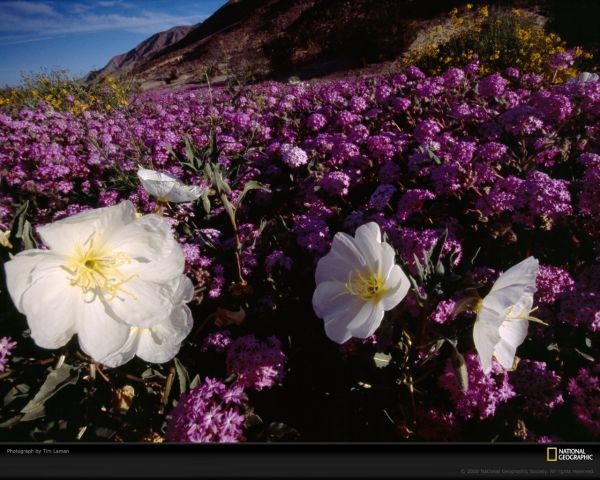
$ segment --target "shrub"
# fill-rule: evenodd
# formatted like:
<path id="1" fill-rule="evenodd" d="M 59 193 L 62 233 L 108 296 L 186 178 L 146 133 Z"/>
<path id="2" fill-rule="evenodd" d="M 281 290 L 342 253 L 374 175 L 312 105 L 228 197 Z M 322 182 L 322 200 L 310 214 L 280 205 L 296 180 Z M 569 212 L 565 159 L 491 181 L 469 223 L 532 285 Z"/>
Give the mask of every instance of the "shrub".
<path id="1" fill-rule="evenodd" d="M 580 64 L 591 58 L 591 54 L 578 47 L 567 51 L 567 45 L 557 34 L 545 32 L 543 18 L 529 11 L 518 9 L 509 10 L 500 8 L 489 9 L 486 5 L 475 10 L 470 4 L 462 11 L 455 9 L 451 11 L 449 20 L 428 30 L 403 57 L 403 64 L 414 64 L 436 75 L 450 66 L 464 65 L 476 58 L 480 63 L 480 71 L 485 74 L 495 71 L 502 71 L 509 67 L 515 67 L 519 70 L 534 74 L 539 74 L 552 81 L 564 81 L 577 75 Z"/>
<path id="2" fill-rule="evenodd" d="M 37 73 L 23 74 L 21 86 L 0 89 L 0 108 L 10 113 L 17 112 L 24 107 L 35 108 L 42 102 L 59 111 L 69 111 L 78 115 L 90 109 L 97 111 L 105 112 L 128 105 L 127 95 L 132 91 L 132 86 L 118 81 L 110 76 L 105 77 L 99 82 L 87 85 L 82 81 L 73 79 L 66 71 L 51 71 Z"/>

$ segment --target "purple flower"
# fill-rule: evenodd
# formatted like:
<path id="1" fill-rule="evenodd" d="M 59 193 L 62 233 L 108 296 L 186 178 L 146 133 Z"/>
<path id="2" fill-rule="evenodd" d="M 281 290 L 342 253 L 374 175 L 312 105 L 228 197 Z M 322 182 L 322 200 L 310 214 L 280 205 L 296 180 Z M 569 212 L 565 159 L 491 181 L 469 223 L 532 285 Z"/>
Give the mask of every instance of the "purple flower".
<path id="1" fill-rule="evenodd" d="M 265 268 L 268 273 L 272 274 L 277 268 L 288 271 L 292 268 L 293 264 L 293 260 L 282 251 L 280 250 L 275 250 L 266 257 L 265 262 Z"/>
<path id="2" fill-rule="evenodd" d="M 497 408 L 515 396 L 515 391 L 509 382 L 508 375 L 498 363 L 493 363 L 492 372 L 486 376 L 482 371 L 478 357 L 476 353 L 467 353 L 464 357 L 467 370 L 469 386 L 467 392 L 461 389 L 452 363 L 449 359 L 443 374 L 439 379 L 440 386 L 448 392 L 455 406 L 457 413 L 466 419 L 474 418 L 483 420 L 494 415 Z"/>
<path id="3" fill-rule="evenodd" d="M 436 197 L 433 193 L 425 189 L 410 189 L 405 191 L 405 192 L 398 202 L 397 207 L 397 215 L 400 221 L 406 221 L 412 214 L 420 212 L 424 204 L 428 200 L 432 200 Z"/>
<path id="4" fill-rule="evenodd" d="M 209 334 L 204 340 L 201 349 L 202 352 L 206 352 L 212 350 L 219 353 L 223 353 L 231 343 L 232 341 L 229 331 L 218 331 Z"/>
<path id="5" fill-rule="evenodd" d="M 446 323 L 452 320 L 452 316 L 456 303 L 454 300 L 441 300 L 438 304 L 430 316 L 430 319 L 437 323 L 442 324 Z"/>
<path id="6" fill-rule="evenodd" d="M 485 97 L 497 97 L 503 94 L 506 88 L 508 81 L 499 74 L 495 73 L 482 78 L 479 82 L 478 87 L 478 93 Z"/>
<path id="7" fill-rule="evenodd" d="M 297 168 L 307 164 L 308 162 L 308 157 L 305 151 L 298 147 L 288 144 L 283 144 L 280 148 L 280 153 L 283 161 L 288 167 L 293 168 Z"/>
<path id="8" fill-rule="evenodd" d="M 348 194 L 348 188 L 350 185 L 350 177 L 345 173 L 338 171 L 331 171 L 326 174 L 320 181 L 321 187 L 328 193 L 332 195 L 337 195 L 344 196 Z"/>
<path id="9" fill-rule="evenodd" d="M 441 131 L 441 127 L 437 121 L 430 119 L 421 122 L 415 127 L 414 134 L 415 139 L 420 143 L 424 143 L 435 138 Z"/>
<path id="10" fill-rule="evenodd" d="M 396 191 L 396 187 L 392 185 L 385 184 L 378 186 L 371 196 L 368 203 L 368 207 L 373 210 L 378 211 L 384 210 L 389 203 Z"/>
<path id="11" fill-rule="evenodd" d="M 572 53 L 568 52 L 562 52 L 554 55 L 548 59 L 548 63 L 550 67 L 555 70 L 565 70 L 569 68 L 569 67 L 573 65 L 575 59 Z"/>
<path id="12" fill-rule="evenodd" d="M 12 352 L 17 345 L 17 341 L 12 341 L 11 337 L 5 337 L 0 338 L 0 372 L 5 372 L 9 361 L 9 356 L 11 356 Z"/>
<path id="13" fill-rule="evenodd" d="M 519 362 L 517 369 L 509 374 L 509 378 L 510 382 L 513 386 L 518 398 L 523 400 L 521 407 L 524 412 L 538 418 L 544 419 L 548 417 L 553 410 L 564 403 L 562 392 L 560 388 L 561 381 L 561 377 L 547 367 L 545 362 L 524 359 Z"/>
<path id="14" fill-rule="evenodd" d="M 569 273 L 560 267 L 541 265 L 536 278 L 536 284 L 537 290 L 535 296 L 535 304 L 542 304 L 551 305 L 562 295 L 573 290 L 575 283 Z"/>
<path id="15" fill-rule="evenodd" d="M 593 368 L 581 368 L 577 376 L 569 380 L 567 390 L 571 399 L 573 411 L 578 421 L 595 437 L 600 438 L 600 397 L 597 392 L 600 391 L 600 370 L 597 365 Z"/>
<path id="16" fill-rule="evenodd" d="M 187 442 L 196 443 L 219 442 L 237 442 L 243 439 L 243 426 L 245 418 L 240 406 L 244 390 L 238 385 L 229 387 L 215 379 L 206 378 L 204 383 L 188 391 L 181 396 L 177 405 L 170 413 L 170 419 L 167 425 L 166 440 L 172 442 Z"/>
<path id="17" fill-rule="evenodd" d="M 259 340 L 252 334 L 235 339 L 228 348 L 226 362 L 228 374 L 238 374 L 238 383 L 242 386 L 259 390 L 271 387 L 277 382 L 281 381 L 284 376 L 284 366 L 286 357 L 281 348 L 281 343 L 276 337 L 272 336 L 263 341 Z"/>

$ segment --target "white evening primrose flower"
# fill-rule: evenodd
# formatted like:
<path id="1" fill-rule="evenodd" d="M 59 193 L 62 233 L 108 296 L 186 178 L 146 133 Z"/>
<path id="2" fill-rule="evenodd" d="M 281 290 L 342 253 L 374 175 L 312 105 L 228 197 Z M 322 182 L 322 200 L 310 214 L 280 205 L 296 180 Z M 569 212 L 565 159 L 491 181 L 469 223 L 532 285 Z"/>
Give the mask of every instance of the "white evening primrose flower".
<path id="1" fill-rule="evenodd" d="M 392 309 L 406 296 L 410 285 L 408 278 L 399 266 L 395 264 L 395 251 L 388 243 L 382 241 L 379 226 L 372 222 L 357 228 L 354 238 L 344 233 L 340 232 L 335 235 L 330 252 L 318 261 L 315 277 L 317 286 L 313 296 L 313 307 L 317 315 L 324 320 L 326 334 L 332 340 L 341 344 L 353 337 L 366 338 L 372 335 L 379 326 L 384 316 L 384 312 Z"/>
<path id="2" fill-rule="evenodd" d="M 5 264 L 7 287 L 17 309 L 26 316 L 34 342 L 44 348 L 60 348 L 76 333 L 82 350 L 98 362 L 113 367 L 125 363 L 129 358 L 132 331 L 169 331 L 170 342 L 162 342 L 157 335 L 157 350 L 164 348 L 169 352 L 156 352 L 156 358 L 166 361 L 176 353 L 175 346 L 189 333 L 190 322 L 188 306 L 190 282 L 183 274 L 184 256 L 166 221 L 157 215 L 148 215 L 138 218 L 131 202 L 126 201 L 115 206 L 87 211 L 39 228 L 38 232 L 48 250 L 34 249 L 23 251 Z"/>
<path id="3" fill-rule="evenodd" d="M 201 196 L 203 190 L 198 186 L 189 186 L 182 183 L 179 179 L 172 175 L 164 172 L 159 172 L 139 167 L 137 174 L 143 187 L 149 195 L 156 197 L 161 202 L 168 203 L 166 202 L 178 203 L 193 202 Z"/>
<path id="4" fill-rule="evenodd" d="M 585 72 L 581 72 L 577 78 L 577 82 L 583 83 L 594 82 L 599 80 L 599 75 L 595 73 Z"/>
<path id="5" fill-rule="evenodd" d="M 539 261 L 533 257 L 528 257 L 499 276 L 488 295 L 478 302 L 476 307 L 477 315 L 473 331 L 474 343 L 478 353 L 483 371 L 486 375 L 491 371 L 493 356 L 507 370 L 512 369 L 517 347 L 522 344 L 527 334 L 529 320 L 543 322 L 532 316 L 534 294 L 536 290 L 536 278 L 539 267 Z"/>

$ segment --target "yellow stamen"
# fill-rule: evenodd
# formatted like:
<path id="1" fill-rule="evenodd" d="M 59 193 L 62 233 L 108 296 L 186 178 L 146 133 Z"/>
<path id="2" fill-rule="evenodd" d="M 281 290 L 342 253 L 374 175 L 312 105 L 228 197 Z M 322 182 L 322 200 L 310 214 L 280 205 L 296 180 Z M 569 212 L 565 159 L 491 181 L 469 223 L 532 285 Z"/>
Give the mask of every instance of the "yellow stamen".
<path id="1" fill-rule="evenodd" d="M 365 274 L 358 270 L 349 273 L 348 283 L 347 281 L 345 287 L 350 294 L 360 297 L 364 301 L 372 301 L 379 302 L 389 289 L 384 288 L 385 280 L 381 274 L 380 269 L 376 272 L 369 271 Z"/>
<path id="2" fill-rule="evenodd" d="M 131 263 L 131 258 L 123 252 L 111 252 L 106 247 L 98 242 L 100 235 L 97 234 L 81 245 L 77 246 L 69 264 L 60 266 L 70 275 L 70 284 L 81 288 L 84 294 L 91 292 L 96 296 L 100 293 L 109 294 L 108 301 L 113 300 L 119 292 L 132 295 L 121 287 L 136 276 L 135 275 L 127 276 L 119 269 L 124 265 Z"/>

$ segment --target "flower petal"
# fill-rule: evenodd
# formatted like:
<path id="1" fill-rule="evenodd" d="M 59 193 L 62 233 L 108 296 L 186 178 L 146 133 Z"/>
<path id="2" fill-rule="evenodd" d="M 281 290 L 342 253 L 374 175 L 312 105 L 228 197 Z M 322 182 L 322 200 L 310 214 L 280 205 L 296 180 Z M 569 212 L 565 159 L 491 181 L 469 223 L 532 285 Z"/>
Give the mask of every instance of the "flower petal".
<path id="1" fill-rule="evenodd" d="M 43 241 L 53 252 L 68 256 L 72 255 L 76 247 L 90 241 L 97 235 L 103 235 L 108 232 L 121 227 L 135 220 L 135 208 L 129 200 L 114 206 L 90 210 L 78 214 L 38 228 L 37 230 Z"/>
<path id="2" fill-rule="evenodd" d="M 77 332 L 81 349 L 96 361 L 111 366 L 116 366 L 127 361 L 125 352 L 131 329 L 128 325 L 119 322 L 107 314 L 100 301 L 97 300 L 89 303 L 84 303 L 77 322 Z M 122 353 L 125 358 L 119 358 L 118 353 Z"/>
<path id="3" fill-rule="evenodd" d="M 374 272 L 377 268 L 382 269 L 382 255 L 381 234 L 379 226 L 374 222 L 370 222 L 361 226 L 356 230 L 355 237 L 356 245 L 364 257 L 368 265 Z"/>
<path id="4" fill-rule="evenodd" d="M 149 327 L 162 322 L 171 315 L 174 307 L 172 286 L 146 281 L 140 278 L 133 278 L 125 283 L 114 298 L 109 298 L 107 294 L 103 295 L 103 303 L 106 313 L 119 322 L 138 327 Z"/>
<path id="5" fill-rule="evenodd" d="M 139 168 L 137 174 L 143 187 L 149 195 L 153 196 L 160 199 L 166 199 L 172 190 L 179 181 L 176 177 L 166 173 L 142 168 Z"/>
<path id="6" fill-rule="evenodd" d="M 181 274 L 184 270 L 185 260 L 181 247 L 175 239 L 168 224 L 163 218 L 156 215 L 146 215 L 117 230 L 105 240 L 106 247 L 109 251 L 123 253 L 129 256 L 133 261 L 129 264 L 122 266 L 122 271 L 128 275 L 135 275 L 146 280 L 156 282 L 166 282 Z"/>
<path id="7" fill-rule="evenodd" d="M 31 330 L 31 335 L 37 345 L 43 348 L 54 349 L 65 345 L 76 332 L 77 317 L 80 310 L 85 304 L 80 288 L 71 286 L 65 273 L 59 268 L 47 269 L 43 276 L 34 277 L 33 281 L 23 294 L 21 300 L 22 312 L 26 315 L 28 324 Z"/>
<path id="8" fill-rule="evenodd" d="M 4 264 L 6 275 L 7 288 L 15 306 L 22 314 L 24 309 L 23 300 L 23 296 L 33 283 L 41 280 L 47 276 L 55 273 L 65 261 L 64 257 L 55 255 L 50 251 L 36 249 L 32 249 L 21 252 Z"/>
<path id="9" fill-rule="evenodd" d="M 382 298 L 381 303 L 384 311 L 388 311 L 390 310 L 400 303 L 401 300 L 405 298 L 410 288 L 410 281 L 399 265 L 394 265 L 389 274 L 384 287 L 389 290 L 386 296 Z"/>
<path id="10" fill-rule="evenodd" d="M 351 300 L 351 296 L 348 292 L 343 283 L 335 281 L 326 281 L 318 285 L 313 294 L 312 304 L 316 314 L 321 318 L 324 318 L 335 314 Z"/>
<path id="11" fill-rule="evenodd" d="M 367 338 L 374 334 L 374 333 L 381 324 L 384 314 L 384 310 L 381 303 L 372 303 L 370 302 L 363 307 L 369 314 L 359 325 L 350 327 L 350 330 L 353 336 L 357 338 Z"/>
<path id="12" fill-rule="evenodd" d="M 183 306 L 176 310 L 169 321 L 147 329 L 141 329 L 139 333 L 139 340 L 136 355 L 146 361 L 156 363 L 163 363 L 173 358 L 178 352 L 181 346 L 181 342 L 188 336 L 192 328 L 193 322 L 191 312 L 187 306 Z"/>
<path id="13" fill-rule="evenodd" d="M 494 354 L 494 348 L 500 340 L 499 329 L 499 325 L 502 320 L 495 312 L 484 307 L 482 307 L 478 315 L 473 328 L 473 336 L 475 347 L 478 353 L 483 372 L 488 375 L 492 368 L 492 358 Z"/>
<path id="14" fill-rule="evenodd" d="M 367 266 L 366 260 L 358 248 L 353 238 L 342 232 L 338 232 L 334 237 L 330 253 L 321 259 L 318 263 L 315 275 L 316 283 L 318 284 L 324 281 L 335 280 L 346 282 L 348 273 L 358 268 L 363 268 Z M 343 273 L 346 278 L 336 278 Z M 340 266 L 333 268 L 337 262 Z M 323 261 L 325 259 L 329 260 Z"/>
<path id="15" fill-rule="evenodd" d="M 509 307 L 518 303 L 524 295 L 533 295 L 536 290 L 536 278 L 539 267 L 539 261 L 533 257 L 529 257 L 513 267 L 512 267 L 501 275 L 494 284 L 490 292 L 484 299 L 484 305 L 498 313 L 503 313 Z"/>
<path id="16" fill-rule="evenodd" d="M 509 370 L 513 367 L 515 354 L 516 352 L 516 347 L 510 344 L 503 340 L 502 340 L 494 347 L 494 356 L 496 359 L 504 369 Z"/>

